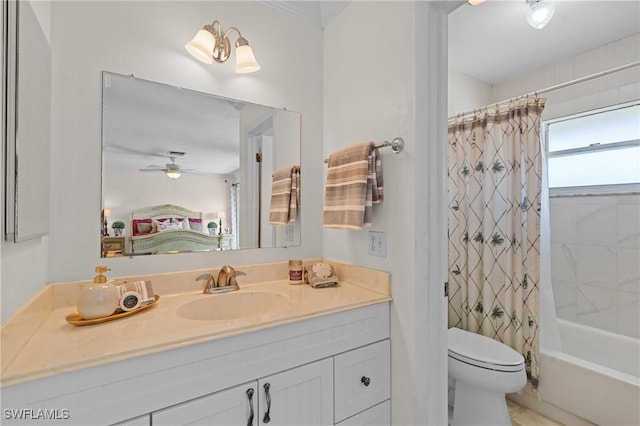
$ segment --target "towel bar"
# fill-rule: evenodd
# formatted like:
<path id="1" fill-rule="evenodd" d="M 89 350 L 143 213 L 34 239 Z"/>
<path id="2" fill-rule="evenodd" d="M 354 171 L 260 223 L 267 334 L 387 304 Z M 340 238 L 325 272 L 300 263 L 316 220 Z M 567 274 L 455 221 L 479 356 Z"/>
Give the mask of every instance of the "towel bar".
<path id="1" fill-rule="evenodd" d="M 387 141 L 384 141 L 384 143 L 375 145 L 375 149 L 387 147 L 391 147 L 393 153 L 396 154 L 401 153 L 404 147 L 404 140 L 400 137 L 395 137 L 391 142 Z M 329 159 L 325 159 L 324 162 L 327 163 Z"/>

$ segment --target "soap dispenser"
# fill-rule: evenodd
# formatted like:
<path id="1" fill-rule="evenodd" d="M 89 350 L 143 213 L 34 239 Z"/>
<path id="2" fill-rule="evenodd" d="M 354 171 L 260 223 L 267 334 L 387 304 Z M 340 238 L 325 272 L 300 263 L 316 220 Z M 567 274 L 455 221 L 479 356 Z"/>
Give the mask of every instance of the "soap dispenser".
<path id="1" fill-rule="evenodd" d="M 105 266 L 96 266 L 95 271 L 98 274 L 94 277 L 93 283 L 85 284 L 81 290 L 77 300 L 77 309 L 80 316 L 86 320 L 111 316 L 117 308 L 119 300 L 119 292 L 117 287 L 111 282 L 107 282 L 107 277 L 103 274 L 111 270 Z"/>

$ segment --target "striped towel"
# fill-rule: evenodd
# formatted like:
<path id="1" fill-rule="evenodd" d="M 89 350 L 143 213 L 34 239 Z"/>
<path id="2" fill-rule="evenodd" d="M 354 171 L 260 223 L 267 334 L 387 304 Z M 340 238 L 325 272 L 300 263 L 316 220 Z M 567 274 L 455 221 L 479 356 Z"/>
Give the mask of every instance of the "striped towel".
<path id="1" fill-rule="evenodd" d="M 325 192 L 325 199 L 323 217 L 323 225 L 328 228 L 351 229 L 360 229 L 364 226 L 370 226 L 372 221 L 372 203 L 383 203 L 383 184 L 381 160 L 373 142 L 365 142 L 336 152 L 330 155 L 328 162 L 328 168 Z"/>
<path id="2" fill-rule="evenodd" d="M 297 215 L 300 205 L 300 166 L 295 165 L 275 171 L 273 175 L 271 201 L 269 221 L 270 224 L 277 224 L 284 225 L 296 221 Z"/>

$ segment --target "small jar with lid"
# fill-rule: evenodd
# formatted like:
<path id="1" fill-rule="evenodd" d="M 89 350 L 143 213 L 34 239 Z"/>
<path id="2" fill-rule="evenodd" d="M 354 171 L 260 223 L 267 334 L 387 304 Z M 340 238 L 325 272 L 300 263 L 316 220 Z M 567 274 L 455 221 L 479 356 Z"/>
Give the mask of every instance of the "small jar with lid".
<path id="1" fill-rule="evenodd" d="M 293 285 L 303 284 L 303 271 L 302 260 L 298 259 L 289 260 L 289 283 Z"/>

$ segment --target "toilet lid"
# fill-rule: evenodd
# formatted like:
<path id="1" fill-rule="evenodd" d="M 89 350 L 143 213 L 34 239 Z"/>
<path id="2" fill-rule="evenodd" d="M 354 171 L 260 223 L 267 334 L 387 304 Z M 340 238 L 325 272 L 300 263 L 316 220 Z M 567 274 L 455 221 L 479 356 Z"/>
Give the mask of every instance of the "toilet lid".
<path id="1" fill-rule="evenodd" d="M 448 330 L 448 355 L 463 362 L 481 367 L 501 371 L 519 371 L 524 369 L 524 360 L 523 356 L 511 348 L 502 343 L 488 337 L 456 328 L 452 328 Z"/>

